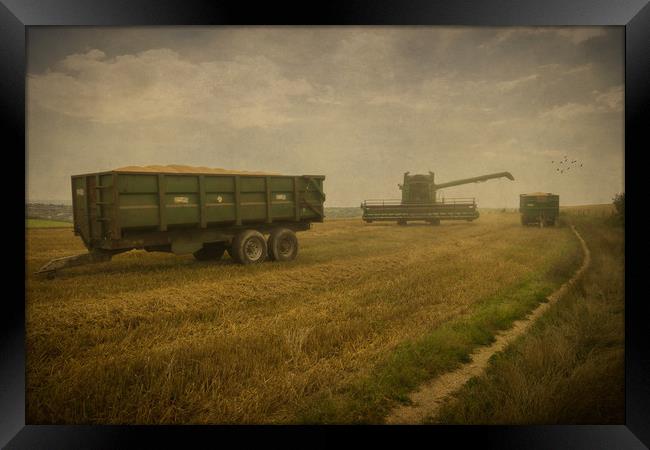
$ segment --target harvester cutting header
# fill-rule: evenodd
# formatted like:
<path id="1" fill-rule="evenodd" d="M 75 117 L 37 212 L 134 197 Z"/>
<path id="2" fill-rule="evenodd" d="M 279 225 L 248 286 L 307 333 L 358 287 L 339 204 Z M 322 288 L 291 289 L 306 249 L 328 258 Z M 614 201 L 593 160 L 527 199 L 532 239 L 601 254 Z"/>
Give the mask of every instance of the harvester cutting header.
<path id="1" fill-rule="evenodd" d="M 425 221 L 432 224 L 439 224 L 441 220 L 463 220 L 472 221 L 479 217 L 474 198 L 452 198 L 438 201 L 436 193 L 439 189 L 504 177 L 514 181 L 514 177 L 508 172 L 501 172 L 436 184 L 434 180 L 434 173 L 410 175 L 406 171 L 403 183 L 398 185 L 403 194 L 401 200 L 365 200 L 361 205 L 363 212 L 362 219 L 368 223 L 375 221 L 394 221 L 403 226 L 409 221 Z"/>

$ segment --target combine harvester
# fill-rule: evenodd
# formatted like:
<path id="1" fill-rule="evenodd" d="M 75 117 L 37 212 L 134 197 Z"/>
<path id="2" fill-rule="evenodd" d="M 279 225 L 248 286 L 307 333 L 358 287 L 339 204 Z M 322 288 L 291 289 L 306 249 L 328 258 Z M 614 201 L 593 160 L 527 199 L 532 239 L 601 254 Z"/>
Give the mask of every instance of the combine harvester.
<path id="1" fill-rule="evenodd" d="M 376 221 L 395 221 L 400 225 L 406 225 L 408 221 L 424 221 L 431 224 L 439 225 L 441 220 L 462 220 L 473 221 L 479 217 L 476 203 L 474 198 L 451 198 L 438 201 L 436 193 L 439 189 L 504 177 L 514 181 L 514 177 L 508 172 L 502 172 L 448 182 L 435 185 L 433 172 L 429 172 L 429 175 L 410 175 L 407 171 L 404 175 L 404 183 L 398 185 L 402 193 L 402 200 L 365 200 L 361 205 L 363 212 L 362 218 L 367 224 Z"/>

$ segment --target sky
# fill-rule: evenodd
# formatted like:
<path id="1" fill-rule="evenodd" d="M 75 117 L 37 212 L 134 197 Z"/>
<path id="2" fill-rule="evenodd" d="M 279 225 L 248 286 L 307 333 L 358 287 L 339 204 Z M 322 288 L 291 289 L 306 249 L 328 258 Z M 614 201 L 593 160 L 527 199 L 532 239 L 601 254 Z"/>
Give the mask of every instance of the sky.
<path id="1" fill-rule="evenodd" d="M 564 205 L 611 203 L 615 194 L 624 191 L 624 31 L 622 27 L 327 27 L 132 27 L 126 28 L 28 27 L 26 201 L 70 202 L 70 175 L 110 170 L 127 165 L 176 164 L 292 174 L 325 174 L 326 207 L 358 206 L 363 199 L 400 198 L 398 186 L 407 170 L 412 174 L 434 172 L 437 183 L 510 170 L 516 181 L 501 179 L 440 190 L 445 197 L 475 197 L 479 207 L 518 208 L 520 192 L 556 192 Z M 556 169 L 564 157 L 584 165 L 560 174 Z"/>

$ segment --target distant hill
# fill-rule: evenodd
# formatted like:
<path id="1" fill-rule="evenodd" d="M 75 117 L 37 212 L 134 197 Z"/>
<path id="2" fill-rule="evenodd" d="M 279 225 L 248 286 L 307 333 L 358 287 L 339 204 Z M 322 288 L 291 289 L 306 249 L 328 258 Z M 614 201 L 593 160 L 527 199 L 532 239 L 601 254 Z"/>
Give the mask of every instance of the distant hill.
<path id="1" fill-rule="evenodd" d="M 26 218 L 31 219 L 53 220 L 58 221 L 69 222 L 73 221 L 71 205 L 40 203 L 28 203 L 26 206 Z M 325 207 L 325 214 L 327 218 L 348 218 L 361 217 L 361 209 L 357 207 L 333 207 L 331 208 Z"/>
<path id="2" fill-rule="evenodd" d="M 28 203 L 26 206 L 26 218 L 31 219 L 36 219 L 51 220 L 67 222 L 72 222 L 72 205 L 40 203 Z M 327 219 L 346 218 L 354 218 L 361 217 L 363 211 L 358 207 L 325 207 L 325 215 Z M 613 206 L 610 203 L 605 205 L 573 206 L 562 206 L 561 209 L 572 211 L 584 209 L 592 210 L 596 208 L 603 211 L 603 212 L 613 210 Z M 480 213 L 518 212 L 518 208 L 479 208 Z"/>
<path id="3" fill-rule="evenodd" d="M 73 222 L 72 205 L 37 203 L 28 203 L 26 206 L 26 219 L 34 219 L 51 220 L 65 222 Z"/>
<path id="4" fill-rule="evenodd" d="M 361 217 L 362 211 L 360 207 L 325 207 L 325 218 L 350 218 Z"/>

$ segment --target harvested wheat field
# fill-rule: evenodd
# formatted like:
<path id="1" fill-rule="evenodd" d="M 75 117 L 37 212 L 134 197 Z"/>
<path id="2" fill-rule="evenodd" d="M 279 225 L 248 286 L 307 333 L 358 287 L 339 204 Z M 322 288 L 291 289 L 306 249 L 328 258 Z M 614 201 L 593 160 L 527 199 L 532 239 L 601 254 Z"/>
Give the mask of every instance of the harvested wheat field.
<path id="1" fill-rule="evenodd" d="M 68 229 L 27 229 L 27 423 L 193 424 L 198 423 L 382 423 L 389 411 L 425 380 L 459 366 L 476 347 L 491 342 L 494 335 L 528 313 L 580 266 L 580 245 L 568 226 L 537 228 L 521 227 L 517 213 L 484 213 L 477 222 L 444 223 L 440 226 L 419 225 L 363 224 L 360 219 L 330 220 L 298 235 L 301 248 L 296 261 L 248 266 L 234 265 L 226 255 L 220 262 L 197 262 L 193 257 L 135 251 L 115 256 L 111 262 L 64 270 L 53 280 L 30 275 L 49 259 L 85 251 L 81 241 Z"/>

